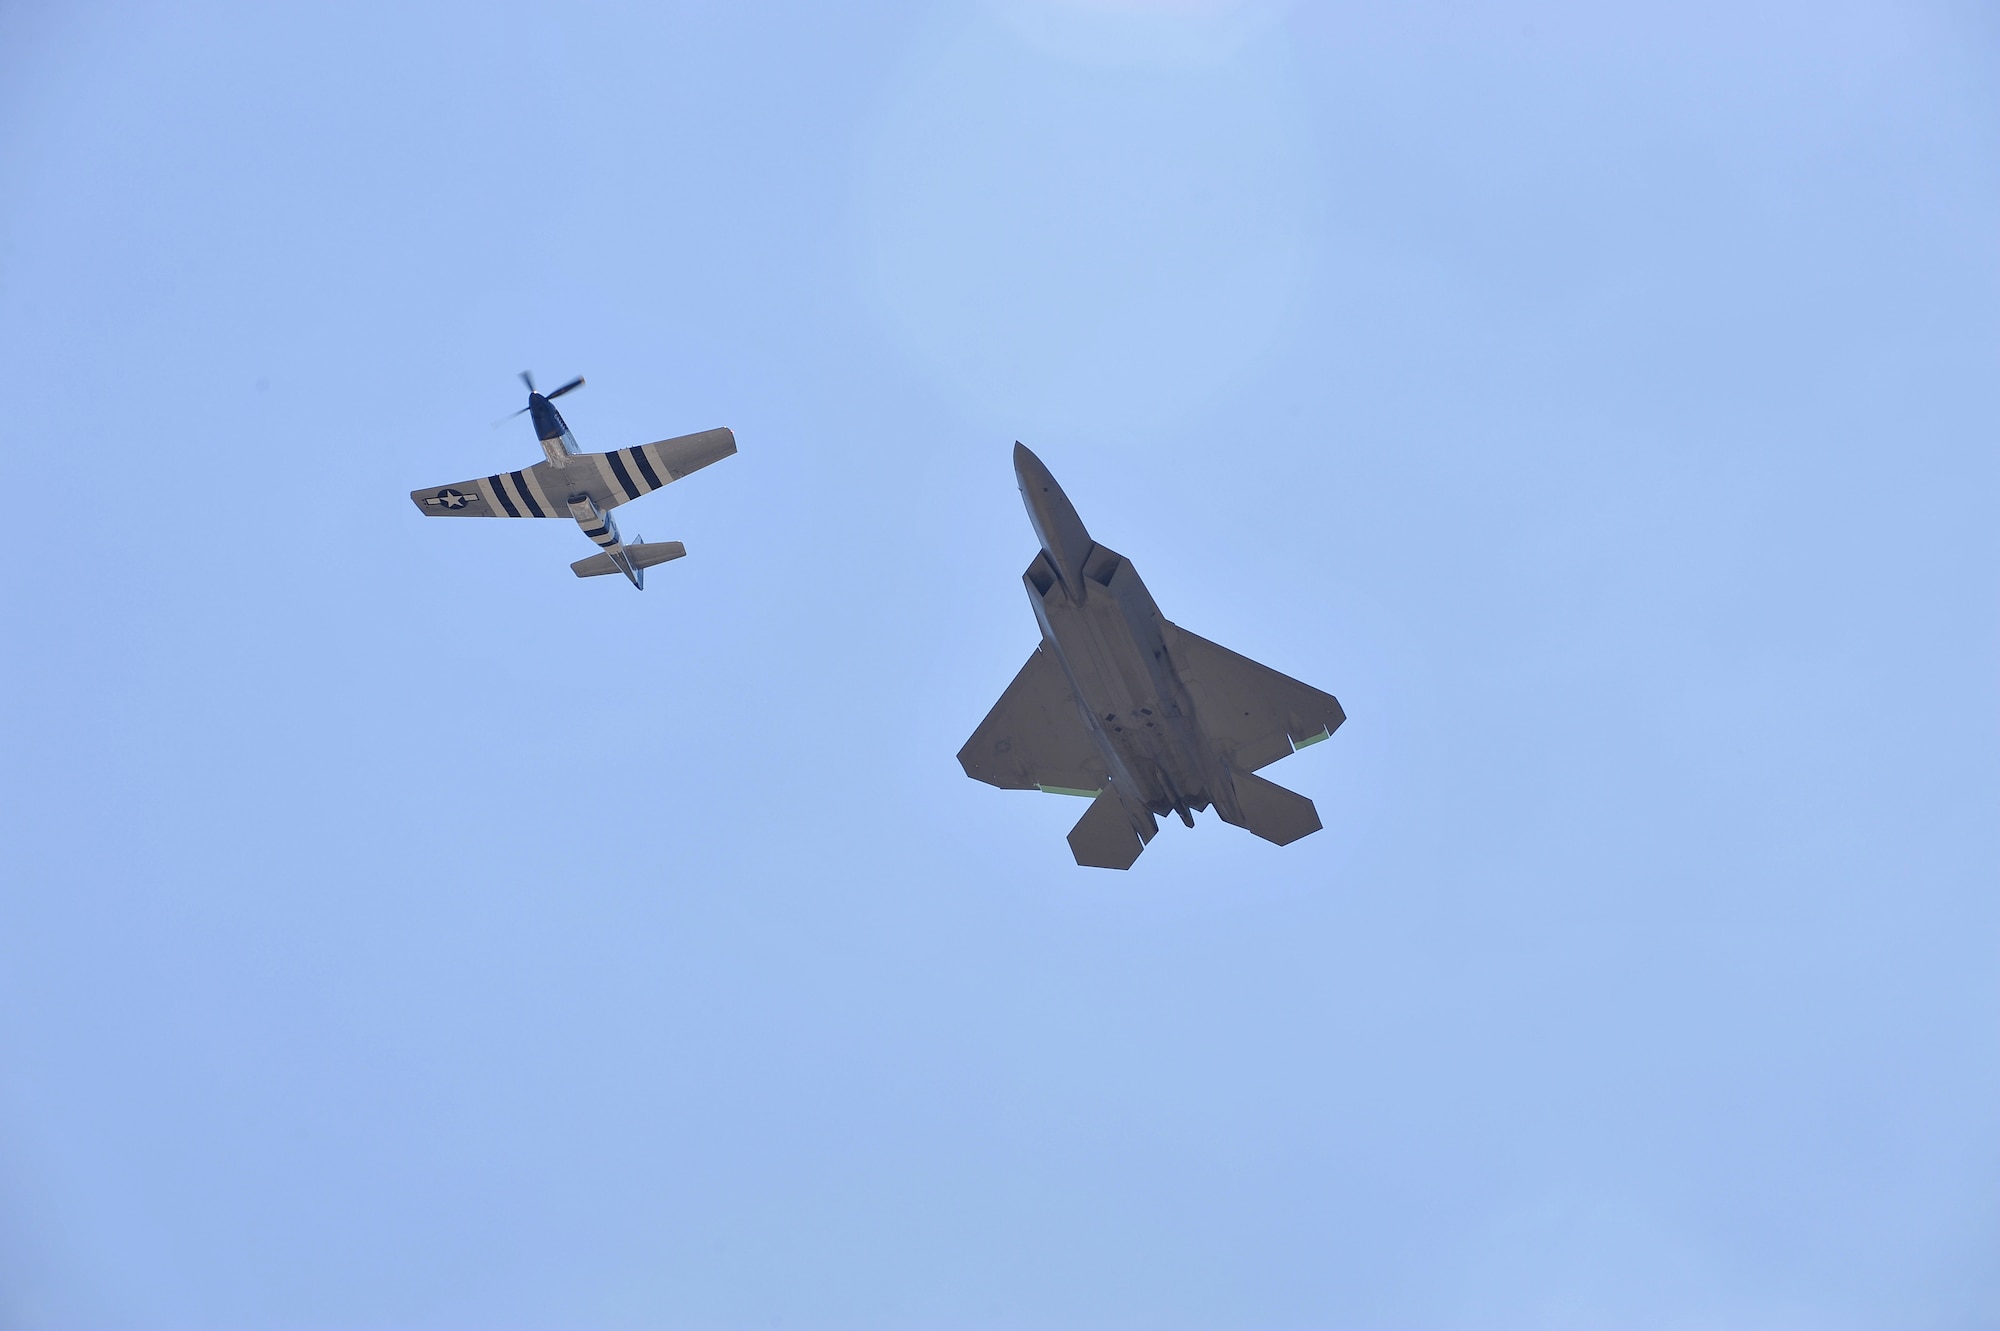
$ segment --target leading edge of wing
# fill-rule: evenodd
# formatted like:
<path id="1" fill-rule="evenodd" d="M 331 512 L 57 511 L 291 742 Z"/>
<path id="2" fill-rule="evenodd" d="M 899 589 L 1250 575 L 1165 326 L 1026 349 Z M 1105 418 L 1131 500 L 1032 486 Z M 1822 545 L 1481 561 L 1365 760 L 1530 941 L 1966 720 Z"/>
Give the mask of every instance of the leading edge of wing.
<path id="1" fill-rule="evenodd" d="M 1095 794 L 1105 787 L 1108 768 L 1084 720 L 1059 662 L 1044 643 L 1035 650 L 957 756 L 967 775 L 1004 789 L 1043 789 L 1062 793 Z"/>

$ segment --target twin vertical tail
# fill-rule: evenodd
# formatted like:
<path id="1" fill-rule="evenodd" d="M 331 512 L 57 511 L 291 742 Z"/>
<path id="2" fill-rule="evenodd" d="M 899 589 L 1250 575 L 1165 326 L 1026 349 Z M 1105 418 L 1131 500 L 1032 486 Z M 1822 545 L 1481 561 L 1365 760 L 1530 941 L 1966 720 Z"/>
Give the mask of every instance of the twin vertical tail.
<path id="1" fill-rule="evenodd" d="M 1281 847 L 1323 828 L 1312 800 L 1249 772 L 1231 770 L 1226 774 L 1230 787 L 1227 798 L 1216 800 L 1215 810 L 1222 819 Z M 1108 783 L 1066 838 L 1079 866 L 1128 870 L 1157 832 L 1158 823 L 1149 810 L 1128 805 Z M 1192 816 L 1183 808 L 1182 817 L 1192 826 Z"/>

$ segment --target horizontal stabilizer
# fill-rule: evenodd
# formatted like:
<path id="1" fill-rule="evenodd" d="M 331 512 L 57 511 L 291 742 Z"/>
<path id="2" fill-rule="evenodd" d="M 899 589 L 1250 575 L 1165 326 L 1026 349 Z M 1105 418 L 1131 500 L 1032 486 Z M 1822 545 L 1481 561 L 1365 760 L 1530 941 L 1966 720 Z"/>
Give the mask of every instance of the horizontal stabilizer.
<path id="1" fill-rule="evenodd" d="M 1150 814 L 1145 815 L 1147 826 L 1143 831 L 1135 826 L 1115 791 L 1107 787 L 1099 793 L 1067 837 L 1076 861 L 1081 866 L 1125 870 L 1135 862 L 1158 826 Z"/>
<path id="2" fill-rule="evenodd" d="M 686 552 L 683 543 L 676 541 L 651 543 L 634 543 L 623 546 L 623 553 L 635 569 L 643 569 L 683 557 Z M 624 572 L 608 553 L 601 553 L 572 563 L 571 567 L 578 577 L 592 577 Z"/>
<path id="3" fill-rule="evenodd" d="M 1308 798 L 1247 771 L 1232 771 L 1237 817 L 1233 817 L 1222 802 L 1217 802 L 1217 812 L 1223 819 L 1278 845 L 1286 845 L 1321 829 L 1322 825 L 1313 802 Z"/>

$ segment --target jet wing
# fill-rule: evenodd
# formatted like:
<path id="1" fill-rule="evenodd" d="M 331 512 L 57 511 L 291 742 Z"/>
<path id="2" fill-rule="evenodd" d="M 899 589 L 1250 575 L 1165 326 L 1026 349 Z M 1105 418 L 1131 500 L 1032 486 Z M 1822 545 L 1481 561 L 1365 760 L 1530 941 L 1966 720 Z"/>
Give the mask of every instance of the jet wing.
<path id="1" fill-rule="evenodd" d="M 736 452 L 733 433 L 725 427 L 607 453 L 575 455 L 560 469 L 545 460 L 530 467 L 440 488 L 412 491 L 411 498 L 424 514 L 436 516 L 571 518 L 566 504 L 572 496 L 589 495 L 600 511 L 617 507 Z"/>
<path id="2" fill-rule="evenodd" d="M 1084 719 L 1060 664 L 1045 644 L 1036 650 L 957 756 L 968 776 L 1005 789 L 1041 789 L 1064 793 L 1095 794 L 1105 787 L 1108 767 Z"/>
<path id="3" fill-rule="evenodd" d="M 1176 626 L 1168 625 L 1168 651 L 1194 702 L 1197 722 L 1231 765 L 1252 772 L 1332 733 L 1346 718 L 1336 698 Z"/>

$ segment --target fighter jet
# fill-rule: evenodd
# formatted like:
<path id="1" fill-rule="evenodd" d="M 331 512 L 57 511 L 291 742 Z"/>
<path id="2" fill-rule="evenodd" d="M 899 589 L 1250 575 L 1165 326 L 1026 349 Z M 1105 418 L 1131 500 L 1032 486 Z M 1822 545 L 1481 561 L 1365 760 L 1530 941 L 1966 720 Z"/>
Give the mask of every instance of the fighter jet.
<path id="1" fill-rule="evenodd" d="M 737 451 L 732 431 L 721 428 L 606 453 L 582 454 L 553 400 L 585 384 L 580 376 L 545 395 L 536 391 L 531 374 L 521 372 L 529 393 L 528 405 L 514 415 L 529 413 L 547 460 L 524 469 L 411 493 L 412 502 L 427 516 L 567 518 L 575 521 L 602 553 L 571 563 L 578 578 L 621 573 L 643 590 L 643 569 L 685 556 L 682 542 L 623 542 L 608 510 L 651 492 Z"/>
<path id="2" fill-rule="evenodd" d="M 957 756 L 968 776 L 1005 789 L 1032 789 L 1093 799 L 1067 838 L 1078 865 L 1127 870 L 1158 830 L 1155 816 L 1174 812 L 1192 829 L 1194 812 L 1213 806 L 1220 818 L 1282 846 L 1322 828 L 1312 801 L 1254 774 L 1272 762 L 1329 737 L 1346 719 L 1337 699 L 1167 622 L 1129 560 L 1091 538 L 1072 505 L 1037 455 L 1017 442 L 1013 457 L 1018 483 L 1041 549 L 1023 576 L 1043 641 Z"/>

